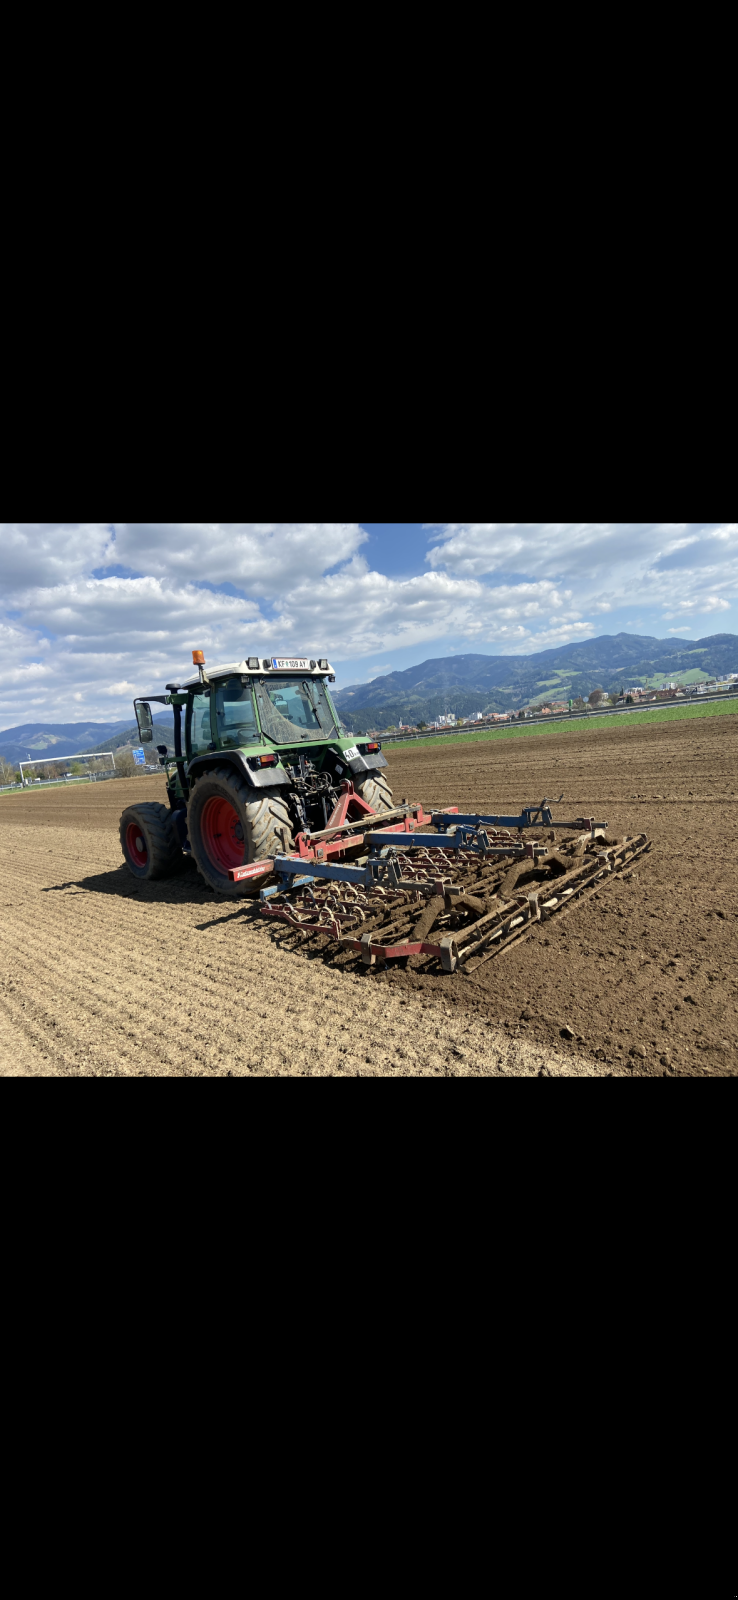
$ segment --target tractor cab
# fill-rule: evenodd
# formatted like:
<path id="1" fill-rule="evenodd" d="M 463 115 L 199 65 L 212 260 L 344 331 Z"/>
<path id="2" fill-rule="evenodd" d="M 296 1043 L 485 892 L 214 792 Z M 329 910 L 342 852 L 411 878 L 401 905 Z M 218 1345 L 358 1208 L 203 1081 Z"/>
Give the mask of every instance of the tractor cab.
<path id="1" fill-rule="evenodd" d="M 188 764 L 221 751 L 243 751 L 247 757 L 274 754 L 275 760 L 264 765 L 281 765 L 276 753 L 297 753 L 301 747 L 349 741 L 331 701 L 324 678 L 315 670 L 315 664 L 307 662 L 291 671 L 243 671 L 244 662 L 232 668 L 213 668 L 207 676 L 182 685 L 187 694 L 185 718 L 185 753 Z"/>

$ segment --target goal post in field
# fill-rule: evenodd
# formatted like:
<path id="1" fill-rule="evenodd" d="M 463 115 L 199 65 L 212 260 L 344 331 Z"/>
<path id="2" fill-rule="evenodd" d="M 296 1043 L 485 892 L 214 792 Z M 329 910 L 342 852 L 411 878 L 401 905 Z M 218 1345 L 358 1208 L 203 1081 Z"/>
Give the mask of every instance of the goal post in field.
<path id="1" fill-rule="evenodd" d="M 93 753 L 78 753 L 65 757 L 51 757 L 34 758 L 33 760 L 19 761 L 18 765 L 21 776 L 21 780 L 24 785 L 29 781 L 25 778 L 23 769 L 39 765 L 46 767 L 50 770 L 57 766 L 64 765 L 68 768 L 74 763 L 86 761 L 96 762 L 102 760 L 107 756 L 111 759 L 112 766 L 111 770 L 115 772 L 115 761 L 114 752 L 95 752 Z M 97 774 L 90 770 L 87 775 L 91 780 Z M 58 782 L 63 779 L 65 773 L 59 773 Z M 46 781 L 57 781 L 54 777 Z"/>

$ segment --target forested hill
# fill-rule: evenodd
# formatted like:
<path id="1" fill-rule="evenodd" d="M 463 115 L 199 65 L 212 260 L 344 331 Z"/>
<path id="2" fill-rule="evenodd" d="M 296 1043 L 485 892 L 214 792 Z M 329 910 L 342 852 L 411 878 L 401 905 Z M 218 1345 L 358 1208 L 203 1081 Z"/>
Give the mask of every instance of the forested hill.
<path id="1" fill-rule="evenodd" d="M 127 722 L 118 720 L 111 722 L 92 722 L 66 723 L 34 722 L 0 730 L 0 756 L 9 762 L 48 757 L 67 757 L 82 753 L 89 753 L 100 748 L 112 748 L 112 740 L 118 732 L 128 726 Z"/>
<path id="2" fill-rule="evenodd" d="M 11 763 L 27 759 L 68 758 L 81 753 L 90 754 L 107 750 L 115 750 L 140 742 L 136 723 L 127 719 L 110 722 L 52 723 L 42 722 L 23 724 L 0 731 L 0 757 Z M 170 710 L 154 717 L 160 743 L 173 743 L 173 717 Z"/>
<path id="3" fill-rule="evenodd" d="M 738 635 L 720 634 L 695 640 L 665 639 L 621 633 L 522 656 L 462 655 L 431 659 L 401 672 L 394 672 L 365 684 L 354 684 L 334 692 L 334 700 L 346 725 L 353 730 L 406 722 L 429 721 L 445 712 L 467 717 L 477 711 L 510 711 L 550 697 L 565 699 L 589 694 L 593 688 L 618 689 L 665 678 L 689 680 L 738 670 Z"/>
<path id="4" fill-rule="evenodd" d="M 107 744 L 103 741 L 100 746 L 91 746 L 90 753 L 106 748 L 114 751 L 127 747 L 140 745 L 140 738 L 137 723 L 123 724 L 120 731 L 110 737 Z M 173 751 L 174 727 L 173 714 L 170 710 L 153 715 L 155 737 L 153 744 L 165 744 Z"/>

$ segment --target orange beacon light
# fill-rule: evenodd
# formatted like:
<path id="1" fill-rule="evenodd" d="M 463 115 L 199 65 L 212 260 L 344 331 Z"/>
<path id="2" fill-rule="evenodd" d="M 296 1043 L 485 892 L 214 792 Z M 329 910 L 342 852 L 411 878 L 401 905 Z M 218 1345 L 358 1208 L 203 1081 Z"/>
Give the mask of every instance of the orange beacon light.
<path id="1" fill-rule="evenodd" d="M 192 650 L 192 661 L 194 665 L 205 665 L 205 658 L 203 650 Z"/>

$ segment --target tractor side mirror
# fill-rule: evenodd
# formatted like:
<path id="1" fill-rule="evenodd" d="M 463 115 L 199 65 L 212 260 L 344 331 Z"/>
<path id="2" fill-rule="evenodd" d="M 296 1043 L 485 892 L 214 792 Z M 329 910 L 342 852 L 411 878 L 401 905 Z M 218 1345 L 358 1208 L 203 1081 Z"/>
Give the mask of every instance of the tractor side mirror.
<path id="1" fill-rule="evenodd" d="M 139 735 L 141 743 L 153 742 L 153 719 L 150 705 L 143 700 L 134 702 L 138 726 Z"/>

